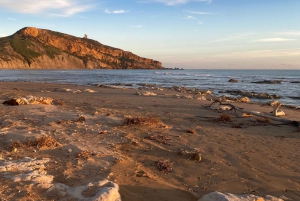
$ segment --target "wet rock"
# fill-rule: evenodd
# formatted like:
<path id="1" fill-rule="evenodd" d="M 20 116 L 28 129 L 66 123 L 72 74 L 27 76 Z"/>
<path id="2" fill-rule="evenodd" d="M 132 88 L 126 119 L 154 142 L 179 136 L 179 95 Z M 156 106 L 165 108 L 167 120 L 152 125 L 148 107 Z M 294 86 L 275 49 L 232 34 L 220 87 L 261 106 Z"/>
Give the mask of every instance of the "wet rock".
<path id="1" fill-rule="evenodd" d="M 239 80 L 233 79 L 231 79 L 227 82 L 237 83 L 238 81 Z"/>
<path id="2" fill-rule="evenodd" d="M 267 195 L 263 197 L 258 196 L 249 194 L 239 195 L 237 195 L 229 193 L 212 192 L 210 193 L 205 195 L 200 199 L 197 201 L 255 201 L 253 200 L 262 201 L 284 201 L 283 199 Z"/>
<path id="3" fill-rule="evenodd" d="M 281 81 L 279 80 L 265 80 L 261 81 L 252 82 L 250 83 L 263 84 L 281 84 Z"/>
<path id="4" fill-rule="evenodd" d="M 298 83 L 299 85 L 300 81 L 292 81 L 289 83 Z"/>

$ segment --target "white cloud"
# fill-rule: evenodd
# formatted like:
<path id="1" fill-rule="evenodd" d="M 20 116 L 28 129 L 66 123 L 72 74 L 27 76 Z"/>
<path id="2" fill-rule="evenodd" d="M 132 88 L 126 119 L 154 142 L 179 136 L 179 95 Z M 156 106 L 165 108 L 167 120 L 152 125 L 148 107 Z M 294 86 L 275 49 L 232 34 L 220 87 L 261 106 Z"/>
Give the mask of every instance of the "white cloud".
<path id="1" fill-rule="evenodd" d="M 299 56 L 300 54 L 300 49 L 298 48 L 294 49 L 290 49 L 272 50 L 259 50 L 253 51 L 235 52 L 221 55 L 217 55 L 221 57 L 232 58 L 238 59 L 239 58 L 247 58 L 251 59 L 256 58 L 265 58 L 282 57 Z"/>
<path id="2" fill-rule="evenodd" d="M 14 18 L 7 18 L 9 19 L 7 20 L 16 21 L 16 19 Z"/>
<path id="3" fill-rule="evenodd" d="M 187 16 L 183 19 L 193 20 L 197 19 L 196 18 L 192 16 Z"/>
<path id="4" fill-rule="evenodd" d="M 276 34 L 288 36 L 300 36 L 300 31 L 288 31 L 284 32 L 276 33 Z"/>
<path id="5" fill-rule="evenodd" d="M 198 25 L 202 25 L 204 23 L 202 21 L 198 21 Z"/>
<path id="6" fill-rule="evenodd" d="M 244 39 L 242 40 L 247 39 L 248 39 L 254 36 L 255 35 L 257 35 L 257 33 L 242 33 L 244 34 L 239 34 L 226 37 L 210 41 L 211 42 L 225 42 L 239 40 Z"/>
<path id="7" fill-rule="evenodd" d="M 265 39 L 260 39 L 253 41 L 256 42 L 285 42 L 290 41 L 294 41 L 297 39 L 282 38 L 263 38 Z"/>
<path id="8" fill-rule="evenodd" d="M 216 13 L 203 12 L 195 11 L 190 11 L 186 10 L 188 11 L 183 11 L 185 12 L 193 14 L 204 15 L 216 15 Z"/>
<path id="9" fill-rule="evenodd" d="M 115 10 L 111 11 L 107 9 L 106 8 L 104 12 L 108 14 L 122 14 L 130 12 L 128 11 L 126 11 L 122 9 L 118 10 Z"/>
<path id="10" fill-rule="evenodd" d="M 138 28 L 142 28 L 144 27 L 140 25 L 136 25 L 133 27 Z"/>
<path id="11" fill-rule="evenodd" d="M 84 12 L 91 9 L 95 5 L 87 4 L 86 1 L 80 0 L 25 0 L 18 0 L 18 3 L 14 0 L 1 0 L 0 3 L 0 7 L 7 9 L 11 11 L 19 13 L 32 14 L 41 14 L 53 16 L 61 16 L 65 17 L 70 16 L 77 13 Z"/>
<path id="12" fill-rule="evenodd" d="M 166 5 L 171 6 L 181 4 L 186 4 L 190 2 L 204 2 L 208 4 L 212 3 L 214 1 L 212 0 L 142 0 L 138 2 L 148 3 L 157 2 L 162 3 Z"/>

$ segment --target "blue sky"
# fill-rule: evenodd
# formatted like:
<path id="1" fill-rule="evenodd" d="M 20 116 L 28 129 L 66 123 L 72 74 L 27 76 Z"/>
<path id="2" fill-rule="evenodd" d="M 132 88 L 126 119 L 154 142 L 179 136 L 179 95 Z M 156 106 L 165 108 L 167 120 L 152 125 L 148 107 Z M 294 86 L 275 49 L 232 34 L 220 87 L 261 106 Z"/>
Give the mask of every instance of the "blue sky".
<path id="1" fill-rule="evenodd" d="M 107 45 L 130 51 L 141 56 L 161 61 L 164 67 L 169 67 L 210 69 L 214 68 L 225 69 L 300 69 L 300 0 L 125 0 L 11 0 L 0 0 L 0 37 L 8 36 L 20 29 L 29 26 L 57 31 L 81 37 L 85 34 L 90 38 Z"/>

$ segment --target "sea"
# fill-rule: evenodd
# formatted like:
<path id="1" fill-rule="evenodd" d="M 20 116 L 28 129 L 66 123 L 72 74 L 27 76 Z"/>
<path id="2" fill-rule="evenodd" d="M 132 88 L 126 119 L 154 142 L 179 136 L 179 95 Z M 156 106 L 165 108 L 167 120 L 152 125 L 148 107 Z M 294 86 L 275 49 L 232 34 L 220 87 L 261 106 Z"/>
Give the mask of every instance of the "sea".
<path id="1" fill-rule="evenodd" d="M 196 69 L 194 70 L 0 70 L 0 81 L 3 82 L 7 81 L 30 82 L 57 83 L 83 85 L 95 85 L 99 84 L 108 85 L 115 85 L 127 87 L 139 87 L 146 84 L 155 85 L 159 87 L 169 87 L 178 86 L 212 91 L 216 95 L 229 95 L 231 94 L 221 93 L 227 90 L 241 90 L 247 92 L 252 92 L 274 94 L 282 96 L 278 101 L 286 105 L 290 105 L 300 107 L 300 70 L 218 70 Z M 279 80 L 282 84 L 258 84 L 252 82 L 258 82 L 264 80 Z M 252 98 L 252 102 L 266 102 L 271 100 L 258 99 Z M 237 83 L 228 82 L 230 79 L 237 79 Z"/>

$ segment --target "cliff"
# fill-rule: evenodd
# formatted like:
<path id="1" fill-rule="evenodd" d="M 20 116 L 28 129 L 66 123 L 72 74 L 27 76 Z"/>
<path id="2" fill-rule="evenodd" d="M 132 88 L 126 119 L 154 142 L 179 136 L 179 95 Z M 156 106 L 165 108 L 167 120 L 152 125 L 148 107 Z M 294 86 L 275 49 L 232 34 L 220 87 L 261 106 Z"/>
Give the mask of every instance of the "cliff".
<path id="1" fill-rule="evenodd" d="M 81 69 L 161 69 L 162 65 L 161 62 L 150 59 L 140 57 L 130 52 L 104 45 L 97 41 L 86 38 L 80 38 L 62 33 L 56 32 L 49 30 L 39 29 L 31 27 L 27 27 L 18 31 L 14 34 L 8 37 L 0 38 L 0 69 Z"/>

